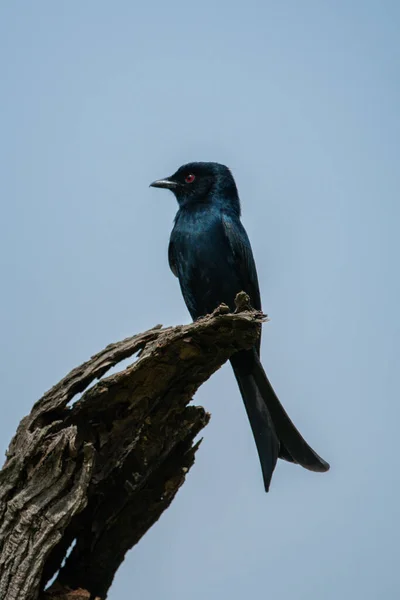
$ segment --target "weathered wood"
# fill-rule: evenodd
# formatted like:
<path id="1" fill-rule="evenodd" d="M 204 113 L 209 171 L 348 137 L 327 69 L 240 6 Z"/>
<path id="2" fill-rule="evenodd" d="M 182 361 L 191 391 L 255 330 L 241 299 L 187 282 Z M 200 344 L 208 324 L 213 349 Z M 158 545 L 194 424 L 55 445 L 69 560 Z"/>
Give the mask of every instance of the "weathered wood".
<path id="1" fill-rule="evenodd" d="M 250 347 L 257 339 L 264 316 L 251 310 L 244 296 L 240 294 L 237 313 L 230 313 L 224 304 L 211 315 L 192 324 L 164 329 L 160 326 L 107 347 L 70 373 L 35 404 L 30 414 L 22 420 L 8 450 L 6 463 L 0 473 L 0 600 L 81 600 L 96 597 L 103 600 L 126 553 L 158 519 L 172 501 L 193 463 L 198 444 L 192 441 L 210 418 L 203 408 L 188 405 L 199 386 L 237 350 Z M 114 375 L 103 377 L 110 368 L 137 353 L 138 357 L 130 366 Z M 44 585 L 58 572 L 56 580 L 47 592 Z M 75 540 L 75 546 L 62 567 L 68 549 Z M 75 396 L 82 392 L 82 396 L 73 403 Z M 99 382 L 88 388 L 98 378 Z"/>

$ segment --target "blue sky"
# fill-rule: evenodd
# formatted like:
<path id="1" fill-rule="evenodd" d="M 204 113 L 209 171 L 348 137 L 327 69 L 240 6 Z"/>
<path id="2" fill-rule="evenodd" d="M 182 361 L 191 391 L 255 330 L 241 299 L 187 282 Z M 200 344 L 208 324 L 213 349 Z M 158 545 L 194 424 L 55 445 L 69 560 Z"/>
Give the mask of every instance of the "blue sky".
<path id="1" fill-rule="evenodd" d="M 0 263 L 2 288 L 0 376 L 3 388 L 3 415 L 0 425 L 2 453 L 30 405 L 66 372 L 109 343 L 162 322 L 166 325 L 190 321 L 176 281 L 167 265 L 167 244 L 177 204 L 171 194 L 148 188 L 150 182 L 173 172 L 180 164 L 194 160 L 213 160 L 229 165 L 236 179 L 243 205 L 243 221 L 250 236 L 258 268 L 264 308 L 271 318 L 263 333 L 263 364 L 285 407 L 306 438 L 331 465 L 329 474 L 317 475 L 280 461 L 269 494 L 265 495 L 254 443 L 232 372 L 227 365 L 199 390 L 195 400 L 213 414 L 194 468 L 170 509 L 127 557 L 108 597 L 117 600 L 133 593 L 143 599 L 188 600 L 259 597 L 286 600 L 372 600 L 397 597 L 400 587 L 397 561 L 399 533 L 398 394 L 400 322 L 399 299 L 399 208 L 400 4 L 391 0 L 245 2 L 153 3 L 42 0 L 34 3 L 2 2 L 0 9 L 1 112 L 0 189 L 2 209 Z"/>

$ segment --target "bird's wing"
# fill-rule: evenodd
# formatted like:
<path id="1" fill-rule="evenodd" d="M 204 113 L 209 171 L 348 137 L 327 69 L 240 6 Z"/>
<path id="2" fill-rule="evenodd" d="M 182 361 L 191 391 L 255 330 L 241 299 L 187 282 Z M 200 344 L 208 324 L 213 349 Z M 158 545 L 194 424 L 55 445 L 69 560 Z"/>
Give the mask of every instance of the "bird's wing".
<path id="1" fill-rule="evenodd" d="M 249 239 L 245 230 L 239 219 L 223 213 L 222 219 L 223 227 L 231 249 L 235 268 L 239 276 L 243 289 L 250 297 L 251 305 L 257 310 L 261 310 L 261 301 L 257 273 L 254 259 Z"/>

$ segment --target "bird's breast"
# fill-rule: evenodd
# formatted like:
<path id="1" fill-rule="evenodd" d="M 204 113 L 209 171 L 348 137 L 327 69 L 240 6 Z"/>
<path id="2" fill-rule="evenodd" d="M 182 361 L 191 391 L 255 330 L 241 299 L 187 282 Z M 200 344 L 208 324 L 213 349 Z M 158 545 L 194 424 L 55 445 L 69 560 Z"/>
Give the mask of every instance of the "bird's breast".
<path id="1" fill-rule="evenodd" d="M 234 262 L 234 258 L 223 227 L 222 219 L 214 215 L 198 215 L 194 214 L 177 220 L 171 236 L 171 243 L 174 249 L 175 265 L 184 298 L 193 317 L 195 318 L 211 312 L 223 302 L 233 307 L 235 295 L 242 289 Z"/>

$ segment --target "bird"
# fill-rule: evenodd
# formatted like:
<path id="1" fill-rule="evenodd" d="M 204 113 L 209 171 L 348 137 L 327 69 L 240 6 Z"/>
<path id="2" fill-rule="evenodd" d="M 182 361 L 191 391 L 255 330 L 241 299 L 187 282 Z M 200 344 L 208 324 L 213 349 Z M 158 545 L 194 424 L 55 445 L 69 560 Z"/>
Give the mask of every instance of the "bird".
<path id="1" fill-rule="evenodd" d="M 261 299 L 256 267 L 249 239 L 241 220 L 241 205 L 236 184 L 230 169 L 226 166 L 215 162 L 191 162 L 180 167 L 173 175 L 155 181 L 149 186 L 171 190 L 179 203 L 168 247 L 168 258 L 171 271 L 178 278 L 182 294 L 190 315 L 194 321 L 210 313 L 223 303 L 234 310 L 236 294 L 243 291 L 247 294 L 254 309 L 261 311 Z M 260 461 L 265 491 L 269 491 L 272 477 L 278 458 L 297 464 L 312 471 L 325 473 L 331 466 L 311 448 L 293 424 L 278 398 L 265 372 L 260 359 L 260 339 L 251 349 L 236 351 L 230 359 L 252 430 Z"/>

